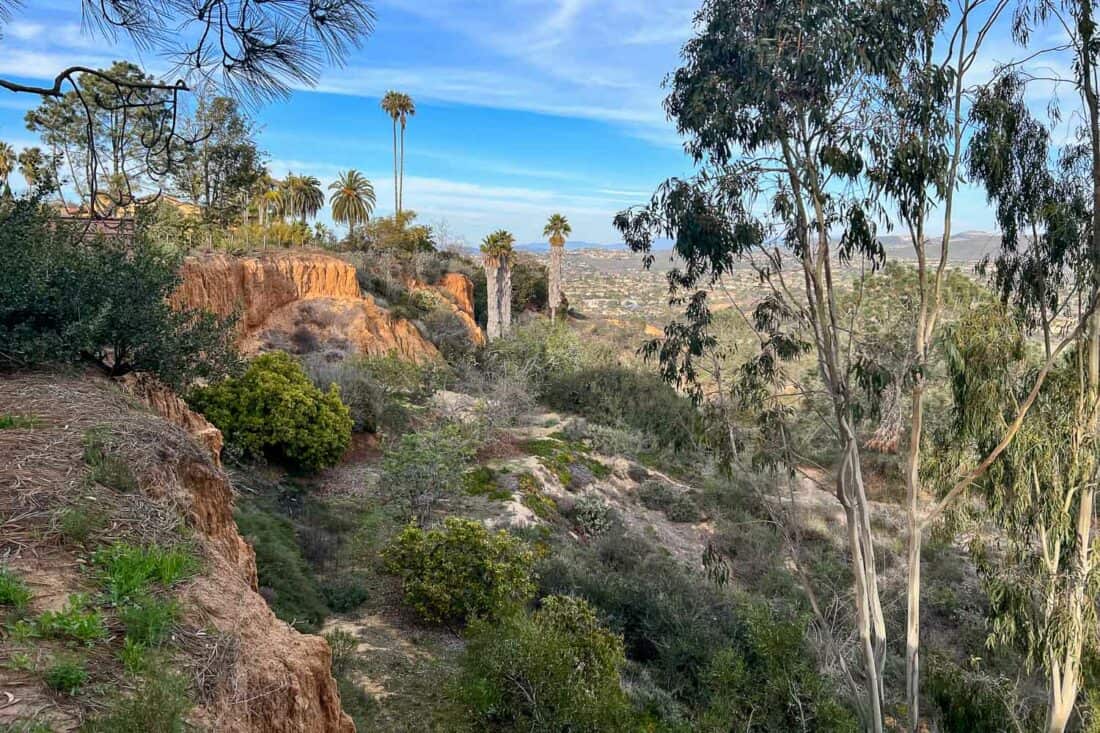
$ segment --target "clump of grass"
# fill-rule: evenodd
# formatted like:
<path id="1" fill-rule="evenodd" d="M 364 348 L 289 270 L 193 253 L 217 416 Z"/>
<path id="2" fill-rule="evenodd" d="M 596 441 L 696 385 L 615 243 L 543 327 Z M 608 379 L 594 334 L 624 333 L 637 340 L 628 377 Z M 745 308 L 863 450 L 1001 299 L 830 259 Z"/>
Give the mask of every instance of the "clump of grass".
<path id="1" fill-rule="evenodd" d="M 31 635 L 42 638 L 65 638 L 89 644 L 106 637 L 108 632 L 102 613 L 97 609 L 87 609 L 88 599 L 81 595 L 71 595 L 64 609 L 57 611 L 45 611 L 33 620 L 30 627 Z"/>
<path id="2" fill-rule="evenodd" d="M 147 647 L 128 636 L 124 639 L 122 648 L 118 651 L 118 656 L 127 672 L 133 675 L 143 674 L 150 669 L 150 656 Z"/>
<path id="3" fill-rule="evenodd" d="M 140 686 L 132 696 L 119 696 L 114 699 L 105 713 L 87 721 L 82 729 L 83 733 L 147 733 L 154 730 L 160 733 L 181 733 L 186 730 L 184 716 L 192 705 L 187 696 L 187 683 L 181 675 L 166 673 L 151 673 L 143 678 Z"/>
<path id="4" fill-rule="evenodd" d="M 31 599 L 32 595 L 24 581 L 7 568 L 0 566 L 0 606 L 6 606 L 11 607 L 20 612 L 24 610 Z"/>
<path id="5" fill-rule="evenodd" d="M 61 536 L 66 542 L 74 544 L 83 544 L 95 533 L 106 527 L 108 520 L 107 513 L 98 507 L 87 505 L 81 505 L 68 508 L 61 512 L 58 518 L 58 530 Z"/>
<path id="6" fill-rule="evenodd" d="M 42 423 L 39 419 L 33 416 L 29 416 L 5 413 L 0 415 L 0 430 L 5 429 L 31 429 L 41 427 Z"/>
<path id="7" fill-rule="evenodd" d="M 43 680 L 53 690 L 70 695 L 75 694 L 86 682 L 88 678 L 88 672 L 84 662 L 76 659 L 65 659 L 56 661 L 47 668 L 43 674 Z"/>
<path id="8" fill-rule="evenodd" d="M 49 723 L 39 720 L 19 720 L 13 722 L 0 724 L 0 733 L 53 733 L 53 728 Z"/>
<path id="9" fill-rule="evenodd" d="M 511 493 L 500 485 L 496 471 L 486 466 L 479 466 L 464 473 L 462 480 L 463 486 L 467 494 L 475 496 L 485 496 L 490 499 L 501 501 L 506 501 L 511 498 Z"/>
<path id="10" fill-rule="evenodd" d="M 83 456 L 85 463 L 89 467 L 88 480 L 92 482 L 120 492 L 132 492 L 138 489 L 137 479 L 125 459 L 111 448 L 111 435 L 108 429 L 100 427 L 87 430 L 82 438 L 84 449 Z"/>
<path id="11" fill-rule="evenodd" d="M 102 583 L 111 602 L 119 606 L 132 599 L 146 596 L 154 584 L 167 588 L 190 576 L 198 569 L 198 560 L 188 549 L 180 547 L 164 547 L 157 545 L 141 546 L 119 543 L 102 549 L 93 554 L 92 563 L 99 568 Z"/>
<path id="12" fill-rule="evenodd" d="M 146 647 L 154 647 L 160 645 L 176 623 L 180 614 L 179 604 L 173 600 L 164 600 L 148 596 L 135 599 L 120 608 L 118 614 L 126 630 L 126 641 Z"/>

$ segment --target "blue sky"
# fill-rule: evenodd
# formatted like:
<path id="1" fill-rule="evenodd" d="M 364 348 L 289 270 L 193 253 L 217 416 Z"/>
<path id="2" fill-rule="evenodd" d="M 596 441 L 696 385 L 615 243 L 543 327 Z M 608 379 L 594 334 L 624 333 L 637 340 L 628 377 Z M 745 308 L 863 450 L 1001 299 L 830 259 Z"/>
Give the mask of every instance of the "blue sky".
<path id="1" fill-rule="evenodd" d="M 359 168 L 375 183 L 379 214 L 393 209 L 391 122 L 378 108 L 379 97 L 390 87 L 410 93 L 418 104 L 408 131 L 405 202 L 427 223 L 445 221 L 449 230 L 473 244 L 494 228 L 510 228 L 521 242 L 539 239 L 546 215 L 559 210 L 573 222 L 574 239 L 595 242 L 619 241 L 610 221 L 618 210 L 643 201 L 663 178 L 690 172 L 690 164 L 662 110 L 662 78 L 677 66 L 680 47 L 689 36 L 696 0 L 377 0 L 378 30 L 343 69 L 326 69 L 316 90 L 296 90 L 290 98 L 255 111 L 272 172 L 279 177 L 289 171 L 316 175 L 326 184 L 342 169 Z M 70 63 L 106 66 L 115 58 L 136 59 L 154 70 L 164 62 L 81 33 L 79 0 L 30 0 L 0 38 L 0 75 L 41 81 Z M 23 115 L 37 100 L 0 91 L 0 138 L 20 148 L 38 143 L 24 127 Z M 955 229 L 992 229 L 991 217 L 980 193 L 965 191 Z"/>

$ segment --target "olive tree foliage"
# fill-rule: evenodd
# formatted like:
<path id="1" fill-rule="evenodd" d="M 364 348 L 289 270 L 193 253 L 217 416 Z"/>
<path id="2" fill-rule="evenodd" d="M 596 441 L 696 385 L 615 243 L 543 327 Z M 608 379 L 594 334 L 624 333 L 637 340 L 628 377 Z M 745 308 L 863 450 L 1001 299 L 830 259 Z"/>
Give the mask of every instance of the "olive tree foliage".
<path id="1" fill-rule="evenodd" d="M 169 70 L 157 79 L 75 65 L 59 69 L 52 82 L 42 85 L 27 84 L 0 77 L 0 88 L 13 93 L 35 95 L 45 100 L 71 101 L 74 114 L 68 124 L 86 129 L 82 178 L 88 182 L 87 198 L 92 215 L 104 215 L 99 195 L 104 171 L 110 169 L 110 155 L 96 139 L 96 119 L 104 114 L 116 117 L 116 129 L 125 130 L 138 118 L 154 118 L 156 124 L 140 139 L 146 170 L 157 180 L 169 174 L 180 156 L 199 141 L 177 125 L 181 96 L 201 84 L 211 84 L 227 97 L 258 102 L 284 97 L 294 85 L 314 86 L 325 63 L 340 65 L 373 29 L 375 16 L 369 0 L 207 0 L 198 3 L 181 0 L 73 0 L 81 9 L 85 27 L 91 35 L 111 45 L 125 39 L 139 49 L 159 54 L 169 65 Z M 21 0 L 0 0 L 0 33 L 24 4 Z"/>
<path id="2" fill-rule="evenodd" d="M 684 48 L 684 66 L 673 75 L 666 106 L 701 171 L 691 180 L 672 179 L 661 186 L 648 206 L 621 213 L 615 220 L 627 243 L 650 263 L 653 236 L 670 236 L 683 265 L 668 273 L 671 302 L 684 307 L 684 318 L 667 326 L 664 338 L 646 345 L 648 355 L 660 357 L 666 377 L 679 383 L 696 381 L 709 353 L 718 346 L 710 332 L 710 294 L 738 265 L 749 264 L 759 275 L 766 292 L 752 313 L 744 314 L 758 336 L 759 351 L 745 362 L 729 395 L 758 416 L 759 457 L 794 472 L 800 464 L 784 424 L 790 410 L 780 396 L 787 387 L 827 399 L 826 420 L 840 454 L 834 489 L 847 517 L 847 540 L 852 572 L 852 605 L 864 683 L 844 668 L 868 730 L 882 730 L 886 636 L 867 496 L 861 472 L 856 370 L 849 328 L 839 320 L 837 263 L 861 262 L 875 270 L 885 257 L 875 232 L 876 208 L 867 171 L 877 88 L 900 75 L 919 38 L 934 33 L 945 12 L 922 3 L 867 3 L 709 0 L 697 16 L 698 35 Z M 804 383 L 786 368 L 805 354 L 814 357 L 817 381 Z M 730 444 L 743 441 L 730 426 Z"/>

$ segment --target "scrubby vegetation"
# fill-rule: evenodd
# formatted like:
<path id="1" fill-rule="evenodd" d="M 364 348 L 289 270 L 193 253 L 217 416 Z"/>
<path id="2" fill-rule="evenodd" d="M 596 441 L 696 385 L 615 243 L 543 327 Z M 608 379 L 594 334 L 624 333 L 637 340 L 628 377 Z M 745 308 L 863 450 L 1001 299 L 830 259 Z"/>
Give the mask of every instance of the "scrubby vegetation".
<path id="1" fill-rule="evenodd" d="M 222 431 L 227 441 L 252 456 L 272 458 L 291 467 L 308 471 L 334 464 L 348 447 L 353 423 L 348 407 L 341 401 L 339 387 L 332 385 L 325 393 L 312 384 L 300 365 L 290 356 L 281 351 L 254 358 L 244 374 L 192 392 L 189 398 L 192 405 Z"/>

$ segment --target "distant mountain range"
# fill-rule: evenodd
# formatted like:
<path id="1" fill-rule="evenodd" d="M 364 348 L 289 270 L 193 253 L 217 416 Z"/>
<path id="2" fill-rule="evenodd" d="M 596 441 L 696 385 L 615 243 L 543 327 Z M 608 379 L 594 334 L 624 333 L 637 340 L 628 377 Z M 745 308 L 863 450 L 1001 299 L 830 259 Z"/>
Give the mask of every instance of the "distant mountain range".
<path id="1" fill-rule="evenodd" d="M 971 262 L 978 261 L 997 250 L 1000 244 L 1000 234 L 981 231 L 965 231 L 952 235 L 950 260 L 954 262 Z M 889 258 L 898 259 L 915 259 L 911 244 L 905 235 L 891 235 L 880 238 Z M 625 243 L 600 243 L 570 240 L 567 244 L 568 249 L 575 250 L 629 251 Z M 516 249 L 527 252 L 544 253 L 548 251 L 549 243 L 542 241 L 516 245 Z M 659 239 L 654 242 L 653 251 L 667 251 L 672 249 L 674 242 L 670 239 Z M 930 237 L 932 244 L 929 248 L 929 257 L 938 257 L 938 234 Z"/>

